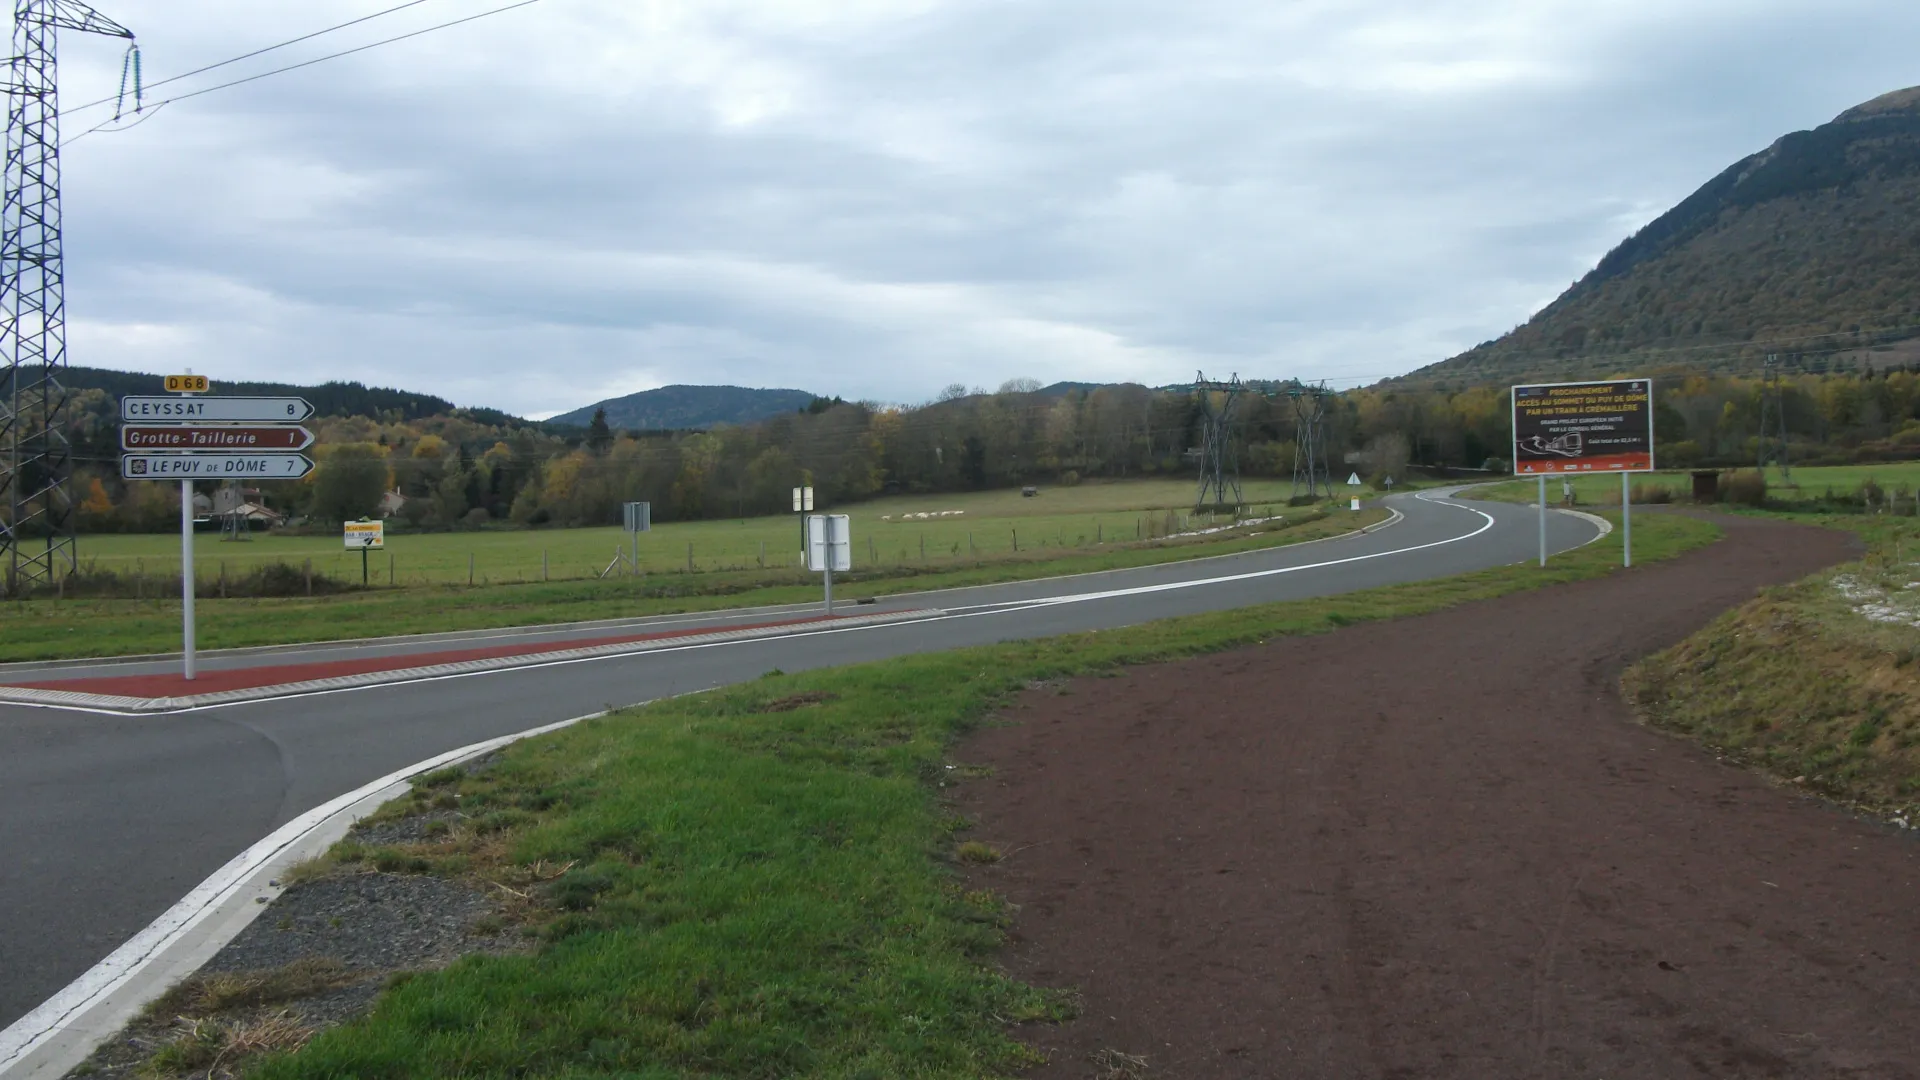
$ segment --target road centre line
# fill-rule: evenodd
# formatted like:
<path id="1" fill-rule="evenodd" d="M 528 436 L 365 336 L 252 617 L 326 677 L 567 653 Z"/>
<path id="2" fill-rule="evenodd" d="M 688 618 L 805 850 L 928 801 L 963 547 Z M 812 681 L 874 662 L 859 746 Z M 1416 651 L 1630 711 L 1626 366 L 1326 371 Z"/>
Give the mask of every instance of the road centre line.
<path id="1" fill-rule="evenodd" d="M 484 671 L 459 672 L 398 679 L 370 685 L 309 690 L 151 712 L 134 712 L 89 706 L 18 702 L 8 704 L 98 715 L 155 717 L 180 715 L 249 706 L 268 702 L 293 700 L 588 663 L 763 642 L 858 632 L 883 626 L 894 629 L 910 625 L 925 625 L 955 619 L 1015 613 L 1030 609 L 1225 584 L 1332 567 L 1432 549 L 1481 536 L 1495 525 L 1492 515 L 1457 502 L 1440 502 L 1421 492 L 1416 499 L 1463 510 L 1484 519 L 1477 529 L 1454 537 L 1412 546 L 1307 564 L 1198 579 L 1141 586 L 954 609 L 929 618 L 870 625 L 842 627 L 829 626 L 768 638 L 686 644 L 598 656 L 539 661 Z"/>

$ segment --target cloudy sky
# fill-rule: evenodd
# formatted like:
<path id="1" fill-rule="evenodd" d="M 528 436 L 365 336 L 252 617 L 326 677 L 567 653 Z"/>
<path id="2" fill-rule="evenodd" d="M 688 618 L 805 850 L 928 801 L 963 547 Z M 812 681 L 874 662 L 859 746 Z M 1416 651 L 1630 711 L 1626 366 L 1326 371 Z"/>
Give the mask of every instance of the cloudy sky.
<path id="1" fill-rule="evenodd" d="M 923 402 L 952 382 L 991 387 L 1007 379 L 1185 381 L 1195 372 L 1356 384 L 1441 359 L 1526 319 L 1621 239 L 1739 157 L 1885 91 L 1920 82 L 1920 5 L 1894 0 L 545 0 L 473 23 L 167 106 L 134 129 L 75 136 L 112 115 L 100 107 L 63 120 L 71 360 L 84 365 L 292 381 L 360 379 L 537 416 L 668 383 L 738 383 L 896 402 Z M 149 82 L 392 6 L 402 0 L 96 0 L 140 36 Z M 501 6 L 508 0 L 427 0 L 363 25 L 152 91 L 160 98 Z M 71 107 L 114 92 L 122 61 L 116 42 L 63 37 L 63 100 Z"/>

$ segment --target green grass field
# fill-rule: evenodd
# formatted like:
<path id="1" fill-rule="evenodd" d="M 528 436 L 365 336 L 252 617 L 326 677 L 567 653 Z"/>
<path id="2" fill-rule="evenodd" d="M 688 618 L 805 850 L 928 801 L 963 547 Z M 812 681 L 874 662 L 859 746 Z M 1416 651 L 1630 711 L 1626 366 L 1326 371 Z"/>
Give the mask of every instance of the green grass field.
<path id="1" fill-rule="evenodd" d="M 464 582 L 352 591 L 335 595 L 220 599 L 205 582 L 196 621 L 200 647 L 213 649 L 619 618 L 766 605 L 817 602 L 821 596 L 820 577 L 796 568 L 656 574 L 639 577 L 466 586 Z M 924 567 L 913 563 L 875 566 L 856 561 L 855 572 L 836 576 L 836 595 L 844 599 L 1118 569 L 1268 548 L 1332 537 L 1385 520 L 1386 510 L 1329 511 L 1297 507 L 1282 521 L 1226 533 L 1084 547 L 1032 546 L 975 561 L 947 559 Z M 10 602 L 0 609 L 11 621 L 0 638 L 0 662 L 172 652 L 180 648 L 180 602 L 174 597 L 155 599 L 40 599 Z"/>
<path id="2" fill-rule="evenodd" d="M 1889 489 L 1905 484 L 1909 491 L 1920 489 L 1920 462 L 1898 462 L 1867 465 L 1797 468 L 1792 469 L 1792 486 L 1784 485 L 1778 468 L 1766 470 L 1770 497 L 1785 500 L 1817 496 L 1829 488 L 1838 493 L 1856 491 L 1867 478 Z M 1620 480 L 1617 474 L 1576 476 L 1573 480 L 1577 502 L 1584 505 L 1619 505 Z M 1529 503 L 1538 499 L 1537 480 L 1529 478 L 1473 489 L 1467 497 Z M 1690 497 L 1691 481 L 1688 471 L 1672 470 L 1645 474 L 1633 474 L 1633 484 L 1666 486 L 1678 501 Z M 1561 499 L 1561 476 L 1547 477 L 1549 504 L 1558 505 Z"/>
<path id="3" fill-rule="evenodd" d="M 1108 632 L 963 650 L 798 675 L 775 673 L 737 687 L 627 710 L 513 747 L 477 774 L 453 768 L 422 779 L 414 795 L 381 812 L 384 819 L 456 807 L 458 823 L 420 845 L 371 849 L 349 840 L 302 876 L 382 869 L 460 877 L 495 895 L 524 896 L 504 916 L 539 944 L 529 955 L 468 957 L 445 969 L 392 980 L 372 1014 L 246 1070 L 268 1080 L 314 1077 L 1008 1077 L 1036 1063 L 1019 1026 L 1070 1016 L 1073 996 L 1010 981 L 992 959 L 1010 915 L 1001 897 L 965 888 L 954 867 L 997 855 L 943 809 L 939 789 L 966 768 L 948 757 L 952 742 L 1032 681 L 1092 673 L 1399 616 L 1610 573 L 1620 560 L 1619 535 L 1555 558 L 1546 570 L 1521 565 L 1348 595 L 1185 618 Z M 1708 542 L 1718 534 L 1710 523 L 1670 516 L 1647 523 L 1638 539 L 1643 559 L 1659 559 Z M 178 1059 L 246 1044 L 244 1021 L 197 1013 Z"/>
<path id="4" fill-rule="evenodd" d="M 882 499 L 845 508 L 819 507 L 818 511 L 850 514 L 856 566 L 933 566 L 966 563 L 1033 551 L 1148 538 L 1185 528 L 1190 520 L 1195 485 L 1187 481 L 1088 482 L 1074 487 L 1041 487 L 1038 497 L 1024 498 L 1018 490 Z M 475 532 L 408 534 L 391 525 L 385 551 L 370 553 L 368 564 L 372 583 L 403 585 L 468 583 L 470 565 L 473 584 L 592 578 L 604 571 L 628 537 L 621 528 L 492 530 Z M 641 570 L 654 573 L 794 567 L 801 556 L 798 515 L 790 515 L 661 525 L 640 537 Z M 213 533 L 196 536 L 196 563 L 201 579 L 217 580 L 223 570 L 236 576 L 261 562 L 312 563 L 315 571 L 358 583 L 362 559 L 332 533 L 312 536 L 261 534 L 246 542 L 222 541 Z M 80 560 L 102 569 L 176 574 L 180 559 L 177 534 L 107 534 L 80 538 Z M 1282 511 L 1293 487 L 1286 481 L 1252 480 L 1242 485 L 1256 516 Z"/>

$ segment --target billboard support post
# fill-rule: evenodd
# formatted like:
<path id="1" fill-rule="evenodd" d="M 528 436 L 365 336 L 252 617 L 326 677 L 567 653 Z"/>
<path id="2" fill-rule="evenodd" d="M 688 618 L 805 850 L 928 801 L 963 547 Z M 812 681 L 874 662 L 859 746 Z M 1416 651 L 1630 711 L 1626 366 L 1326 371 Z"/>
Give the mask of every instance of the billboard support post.
<path id="1" fill-rule="evenodd" d="M 1630 568 L 1632 564 L 1631 529 L 1631 500 L 1629 474 L 1622 472 L 1621 477 L 1621 503 L 1622 507 L 1624 566 Z"/>
<path id="2" fill-rule="evenodd" d="M 1538 521 L 1539 545 L 1539 566 L 1545 567 L 1547 560 L 1546 522 L 1547 510 L 1547 492 L 1545 475 L 1539 478 Z"/>

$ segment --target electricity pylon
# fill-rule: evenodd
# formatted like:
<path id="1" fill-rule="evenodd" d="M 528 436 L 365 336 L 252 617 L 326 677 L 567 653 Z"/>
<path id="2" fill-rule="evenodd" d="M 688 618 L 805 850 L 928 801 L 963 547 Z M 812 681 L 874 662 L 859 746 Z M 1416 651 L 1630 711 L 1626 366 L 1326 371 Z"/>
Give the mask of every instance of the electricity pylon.
<path id="1" fill-rule="evenodd" d="M 1194 391 L 1202 411 L 1203 437 L 1197 507 L 1239 506 L 1244 500 L 1239 475 L 1237 450 L 1232 441 L 1231 425 L 1235 409 L 1243 389 L 1237 374 L 1225 382 L 1207 380 L 1204 373 L 1197 373 Z M 1209 491 L 1214 497 L 1209 501 Z"/>
<path id="2" fill-rule="evenodd" d="M 1763 473 L 1770 460 L 1778 463 L 1783 485 L 1791 486 L 1791 477 L 1786 424 L 1784 387 L 1780 378 L 1780 368 L 1777 355 L 1769 354 L 1764 361 L 1765 381 L 1762 388 L 1758 448 L 1758 469 Z"/>
<path id="3" fill-rule="evenodd" d="M 6 88 L 8 107 L 3 206 L 0 210 L 0 513 L 0 569 L 8 592 L 75 569 L 74 502 L 70 487 L 72 451 L 65 431 L 68 394 L 59 377 L 66 363 L 57 79 L 57 31 L 67 30 L 133 40 L 133 33 L 77 0 L 16 0 L 13 45 Z"/>
<path id="4" fill-rule="evenodd" d="M 1293 479 L 1293 494 L 1297 497 L 1303 493 L 1309 497 L 1317 497 L 1323 492 L 1330 499 L 1333 495 L 1330 470 L 1325 443 L 1324 425 L 1326 401 L 1329 392 L 1324 384 L 1308 386 L 1295 379 L 1285 392 L 1291 402 L 1296 421 L 1296 449 Z"/>

